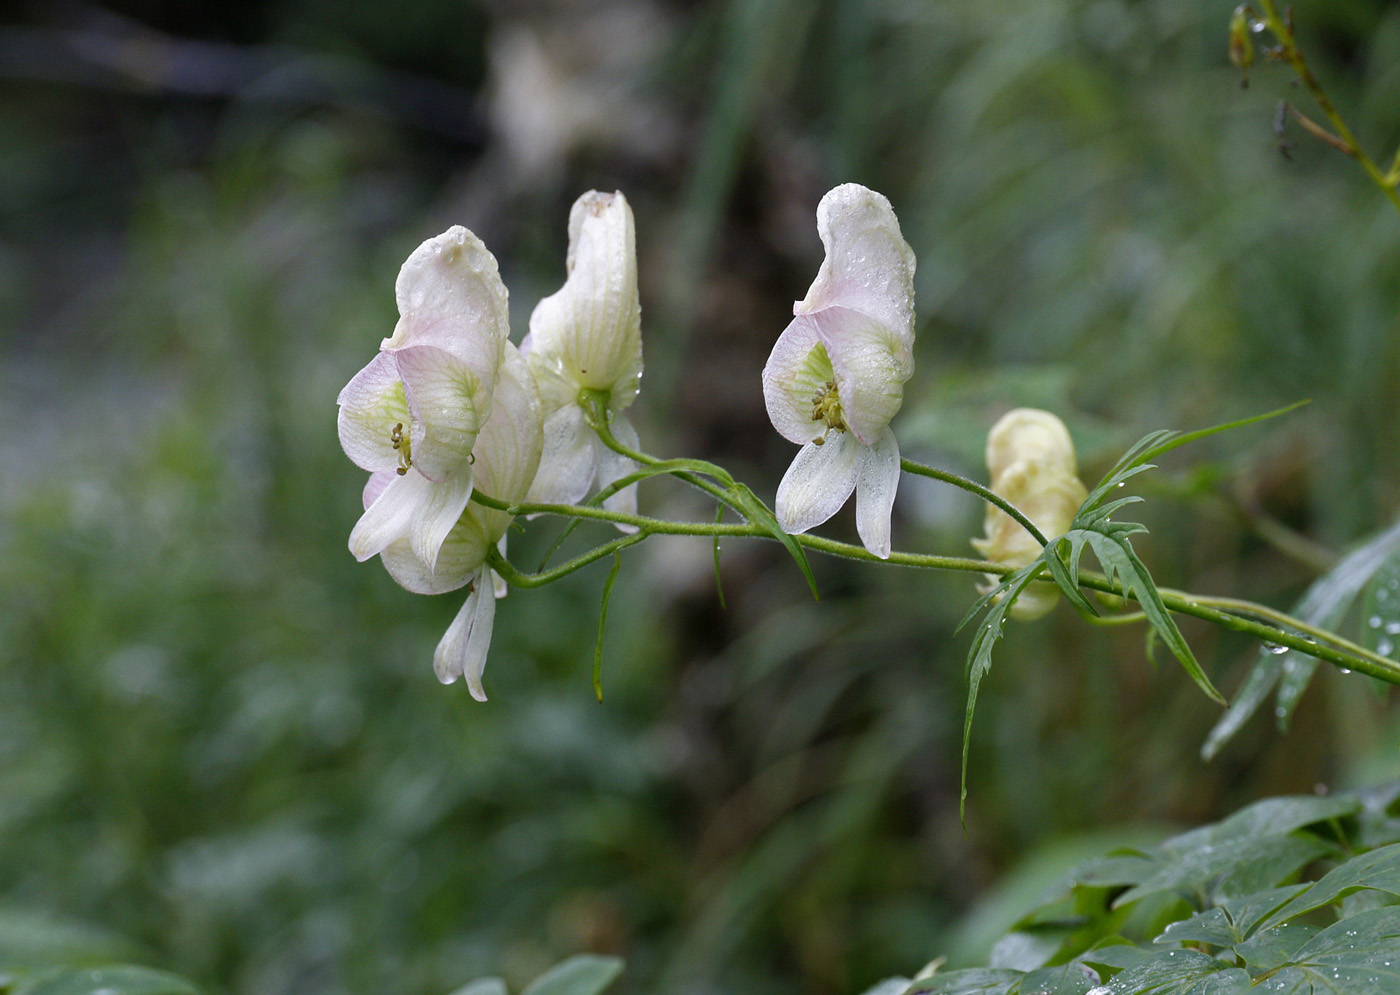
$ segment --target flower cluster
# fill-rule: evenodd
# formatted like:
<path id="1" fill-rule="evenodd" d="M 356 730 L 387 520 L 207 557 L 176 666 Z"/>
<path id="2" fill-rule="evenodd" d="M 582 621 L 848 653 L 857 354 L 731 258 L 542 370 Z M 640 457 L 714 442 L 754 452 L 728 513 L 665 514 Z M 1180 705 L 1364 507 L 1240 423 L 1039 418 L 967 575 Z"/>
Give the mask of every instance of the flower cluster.
<path id="1" fill-rule="evenodd" d="M 505 595 L 504 585 L 487 564 L 492 548 L 503 550 L 510 514 L 469 501 L 474 489 L 510 505 L 526 499 L 573 502 L 631 471 L 630 461 L 607 450 L 585 423 L 577 399 L 584 388 L 610 391 L 610 412 L 623 410 L 635 397 L 642 369 L 632 213 L 623 195 L 590 192 L 579 199 L 571 215 L 567 281 L 562 291 L 539 303 L 522 350 L 509 343 L 508 296 L 493 256 L 472 232 L 457 226 L 419 246 L 404 264 L 395 287 L 400 319 L 374 358 L 339 393 L 339 437 L 348 457 L 371 475 L 363 493 L 364 512 L 350 534 L 350 550 L 361 562 L 378 554 L 392 577 L 410 592 L 432 594 L 467 588 L 466 602 L 436 649 L 435 670 L 444 684 L 463 677 L 474 697 L 485 700 L 481 679 L 493 624 L 496 598 Z M 635 434 L 620 416 L 612 426 L 621 438 L 635 443 Z M 629 489 L 610 499 L 616 507 L 636 500 Z"/>
<path id="2" fill-rule="evenodd" d="M 1077 476 L 1077 461 L 1072 439 L 1062 421 L 1050 412 L 1022 407 L 1006 413 L 990 430 L 986 446 L 986 458 L 993 492 L 1013 503 L 1046 537 L 1055 538 L 1067 532 L 1088 492 Z M 985 538 L 971 540 L 972 544 L 985 559 L 1021 566 L 1031 563 L 1042 553 L 1039 542 L 1006 512 L 989 504 L 985 516 Z M 1058 588 L 1049 582 L 1036 582 L 1021 593 L 1010 610 L 1013 617 L 1030 621 L 1051 611 L 1058 597 Z"/>

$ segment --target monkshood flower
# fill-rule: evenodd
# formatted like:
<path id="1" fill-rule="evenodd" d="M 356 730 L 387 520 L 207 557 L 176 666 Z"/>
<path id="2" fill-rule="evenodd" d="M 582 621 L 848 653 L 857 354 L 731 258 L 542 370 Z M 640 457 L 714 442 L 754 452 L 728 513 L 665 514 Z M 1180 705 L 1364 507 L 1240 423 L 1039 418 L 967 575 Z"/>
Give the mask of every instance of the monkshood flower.
<path id="1" fill-rule="evenodd" d="M 352 531 L 348 545 L 358 560 L 367 560 L 406 536 L 413 552 L 430 568 L 466 506 L 473 487 L 473 446 L 489 411 L 508 334 L 507 292 L 499 276 L 496 261 L 474 234 L 459 226 L 421 244 L 404 263 L 395 286 L 400 317 L 392 336 L 382 342 L 380 352 L 340 391 L 338 428 L 341 444 L 352 461 L 370 473 L 385 474 L 385 482 Z"/>
<path id="2" fill-rule="evenodd" d="M 1007 413 L 993 427 L 987 438 L 986 457 L 993 491 L 1016 507 L 1046 536 L 1052 539 L 1067 532 L 1088 491 L 1077 476 L 1077 461 L 1072 439 L 1062 421 L 1050 412 L 1022 408 Z M 971 540 L 972 544 L 985 559 L 1023 566 L 1037 559 L 1042 547 L 1028 531 L 1003 511 L 989 504 L 985 516 L 985 538 Z M 1039 618 L 1052 609 L 1058 597 L 1058 588 L 1049 582 L 1037 582 L 1024 589 L 1011 609 L 1012 617 L 1023 620 Z M 989 583 L 995 584 L 1000 578 L 988 577 Z"/>
<path id="3" fill-rule="evenodd" d="M 855 490 L 858 533 L 866 549 L 882 558 L 889 556 L 891 512 L 900 474 L 900 453 L 889 423 L 902 404 L 904 383 L 912 376 L 914 253 L 904 239 L 887 198 L 860 185 L 846 184 L 827 192 L 817 208 L 817 227 L 827 255 L 805 299 L 794 305 L 794 318 L 778 338 L 761 377 L 771 423 L 782 436 L 802 447 L 778 487 L 776 509 L 779 522 L 790 533 L 802 533 L 834 516 Z"/>
<path id="4" fill-rule="evenodd" d="M 433 563 L 420 556 L 408 536 L 391 541 L 380 553 L 385 568 L 400 585 L 414 593 L 435 594 L 468 587 L 468 597 L 436 649 L 433 667 L 443 684 L 464 676 L 472 697 L 485 701 L 482 677 L 493 627 L 496 599 L 505 595 L 505 586 L 485 562 L 493 546 L 504 552 L 505 534 L 512 518 L 505 512 L 472 503 L 448 531 Z M 522 501 L 538 468 L 542 445 L 541 408 L 534 377 L 515 347 L 507 342 L 489 414 L 475 440 L 474 478 L 479 492 L 509 503 Z M 399 477 L 394 470 L 381 470 L 372 475 L 363 493 L 366 510 L 374 506 Z"/>
<path id="5" fill-rule="evenodd" d="M 635 449 L 638 445 L 636 432 L 622 413 L 637 397 L 643 367 L 633 214 L 623 194 L 591 191 L 581 196 L 571 208 L 565 284 L 558 292 L 540 301 L 532 314 L 529 333 L 520 345 L 539 386 L 544 412 L 544 448 L 539 471 L 527 497 L 530 502 L 577 503 L 595 487 L 603 487 L 635 470 L 633 462 L 607 448 L 589 425 L 580 402 L 582 390 L 606 391 L 611 432 L 620 442 Z M 629 486 L 605 501 L 605 506 L 615 511 L 636 512 L 635 486 Z"/>

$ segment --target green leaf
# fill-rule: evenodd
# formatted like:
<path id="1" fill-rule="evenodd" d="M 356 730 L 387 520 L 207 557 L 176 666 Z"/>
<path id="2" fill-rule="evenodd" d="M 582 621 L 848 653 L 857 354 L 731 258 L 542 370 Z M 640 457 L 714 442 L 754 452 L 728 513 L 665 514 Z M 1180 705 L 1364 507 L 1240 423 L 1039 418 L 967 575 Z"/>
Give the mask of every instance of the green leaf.
<path id="1" fill-rule="evenodd" d="M 607 989 L 623 970 L 623 962 L 620 958 L 592 955 L 577 955 L 556 965 L 529 985 L 520 995 L 598 995 Z"/>
<path id="2" fill-rule="evenodd" d="M 968 668 L 968 695 L 965 711 L 960 790 L 960 818 L 965 826 L 965 805 L 967 793 L 967 768 L 972 724 L 976 701 L 981 680 L 990 669 L 992 649 L 1001 637 L 1007 616 L 1014 601 L 1040 570 L 1041 564 L 1039 560 L 1006 577 L 990 594 L 979 600 L 978 605 L 991 604 L 975 635 L 969 651 Z M 1000 600 L 993 601 L 998 591 L 1003 592 Z"/>
<path id="3" fill-rule="evenodd" d="M 975 968 L 936 974 L 929 978 L 916 981 L 906 995 L 1010 995 L 1014 986 L 1023 976 L 1023 972 L 1004 969 Z"/>
<path id="4" fill-rule="evenodd" d="M 134 966 L 116 965 L 91 969 L 77 970 L 66 969 L 43 975 L 20 990 L 25 995 L 199 995 L 199 990 L 189 982 L 172 974 Z"/>
<path id="5" fill-rule="evenodd" d="M 1275 973 L 1260 989 L 1273 995 L 1317 995 L 1321 993 L 1343 993 L 1347 995 L 1393 995 L 1400 990 L 1400 908 L 1389 907 L 1360 913 L 1340 921 L 1321 931 L 1296 952 L 1292 963 Z"/>
<path id="6" fill-rule="evenodd" d="M 621 568 L 621 551 L 614 554 L 614 561 L 606 578 L 602 594 L 597 638 L 595 644 L 595 649 L 592 674 L 592 683 L 599 704 L 603 701 L 602 677 L 602 660 L 605 628 L 609 605 L 614 585 Z"/>
<path id="7" fill-rule="evenodd" d="M 1014 990 L 1013 995 L 1083 995 L 1099 985 L 1099 975 L 1083 963 L 1068 963 L 1056 967 L 1044 968 L 1027 973 Z"/>
<path id="8" fill-rule="evenodd" d="M 1190 918 L 1172 923 L 1156 938 L 1156 943 L 1176 943 L 1201 942 L 1223 947 L 1232 947 L 1247 940 L 1261 922 L 1288 901 L 1308 888 L 1308 883 L 1266 890 L 1228 901 L 1198 913 Z"/>
<path id="9" fill-rule="evenodd" d="M 1126 534 L 1108 534 L 1088 529 L 1071 532 L 1067 536 L 1073 543 L 1079 535 L 1093 550 L 1109 580 L 1113 581 L 1116 577 L 1125 594 L 1138 600 L 1150 624 L 1200 689 L 1209 697 L 1223 705 L 1225 700 L 1203 671 L 1176 625 L 1147 569 L 1137 556 Z"/>
<path id="10" fill-rule="evenodd" d="M 1229 967 L 1213 957 L 1193 950 L 1179 949 L 1159 952 L 1113 977 L 1102 990 L 1102 995 L 1233 995 L 1247 993 L 1250 988 L 1250 977 L 1244 970 Z"/>
<path id="11" fill-rule="evenodd" d="M 808 583 L 814 598 L 820 600 L 816 581 L 803 548 L 797 540 L 782 529 L 774 515 L 746 485 L 735 483 L 729 488 L 728 493 L 737 508 L 752 523 L 768 532 L 788 550 Z"/>
<path id="12" fill-rule="evenodd" d="M 909 979 L 900 977 L 886 978 L 861 994 L 864 995 L 905 995 L 912 983 Z"/>
<path id="13" fill-rule="evenodd" d="M 1362 613 L 1363 622 L 1361 640 L 1366 647 L 1383 656 L 1395 658 L 1397 647 L 1400 643 L 1400 554 L 1393 553 L 1380 564 L 1366 587 Z"/>
<path id="14" fill-rule="evenodd" d="M 1250 970 L 1252 974 L 1275 970 L 1293 960 L 1301 947 L 1320 931 L 1321 927 L 1311 923 L 1291 922 L 1260 930 L 1248 939 L 1234 946 L 1233 952 Z"/>
<path id="15" fill-rule="evenodd" d="M 1281 729 L 1285 726 L 1318 666 L 1316 659 L 1292 650 L 1277 655 L 1265 647 L 1261 653 L 1235 701 L 1220 718 L 1202 746 L 1202 757 L 1210 760 L 1254 713 L 1274 686 L 1278 686 L 1276 716 Z M 1347 555 L 1328 572 L 1313 582 L 1290 614 L 1309 624 L 1324 628 L 1335 628 L 1345 616 L 1359 593 L 1384 565 L 1400 554 L 1400 523 L 1396 523 Z"/>
<path id="16" fill-rule="evenodd" d="M 1246 868 L 1253 868 L 1252 878 L 1263 881 L 1263 887 L 1272 887 L 1299 868 L 1331 851 L 1331 846 L 1308 834 L 1285 835 L 1235 839 L 1174 855 L 1151 876 L 1119 897 L 1114 905 L 1122 905 L 1155 893 L 1205 894 L 1211 882 L 1239 874 Z"/>
<path id="17" fill-rule="evenodd" d="M 508 995 L 508 990 L 504 981 L 499 978 L 484 978 L 469 983 L 465 986 L 454 991 L 451 995 Z"/>
<path id="18" fill-rule="evenodd" d="M 1385 892 L 1400 898 L 1400 843 L 1393 843 L 1351 858 L 1328 873 L 1305 892 L 1299 895 L 1270 916 L 1267 925 L 1273 925 L 1334 902 L 1346 895 L 1361 889 L 1372 889 Z"/>

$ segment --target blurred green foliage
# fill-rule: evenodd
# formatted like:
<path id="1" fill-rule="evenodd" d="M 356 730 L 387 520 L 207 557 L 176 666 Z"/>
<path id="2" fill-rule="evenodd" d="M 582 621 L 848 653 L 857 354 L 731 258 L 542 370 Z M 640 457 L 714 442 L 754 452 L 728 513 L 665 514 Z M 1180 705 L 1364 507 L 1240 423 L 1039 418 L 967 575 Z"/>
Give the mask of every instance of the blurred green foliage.
<path id="1" fill-rule="evenodd" d="M 566 207 L 584 188 L 624 188 L 637 213 L 648 371 L 637 416 L 652 451 L 714 458 L 770 496 L 792 451 L 766 424 L 757 371 L 820 260 L 812 210 L 829 185 L 854 179 L 888 194 L 918 255 L 919 369 L 895 428 L 908 454 L 978 475 L 985 429 L 1009 406 L 1052 407 L 1074 430 L 1089 478 L 1147 429 L 1200 427 L 1311 396 L 1305 412 L 1174 457 L 1151 479 L 1142 554 L 1161 582 L 1288 605 L 1316 574 L 1271 543 L 1281 524 L 1334 551 L 1393 520 L 1400 491 L 1400 224 L 1349 161 L 1297 134 L 1285 159 L 1270 128 L 1277 98 L 1299 99 L 1282 68 L 1256 65 L 1246 91 L 1225 59 L 1230 2 L 824 0 L 425 2 L 405 10 L 365 0 L 174 6 L 130 0 L 106 7 L 34 5 L 26 22 L 0 27 L 0 448 L 0 948 L 73 942 L 74 961 L 147 963 L 226 993 L 443 993 L 478 975 L 503 975 L 514 988 L 580 950 L 627 957 L 618 992 L 846 993 L 945 953 L 964 965 L 986 958 L 958 923 L 988 885 L 1019 861 L 1065 859 L 1102 826 L 1207 820 L 1259 796 L 1395 774 L 1396 719 L 1359 679 L 1323 674 L 1285 739 L 1257 720 L 1209 767 L 1196 754 L 1216 715 L 1175 669 L 1146 667 L 1140 631 L 1090 632 L 1068 612 L 1010 631 L 978 704 L 966 838 L 955 814 L 965 643 L 950 631 L 974 595 L 969 580 L 816 561 L 820 604 L 776 546 L 725 543 L 726 612 L 717 608 L 706 542 L 659 539 L 628 555 L 609 614 L 602 708 L 593 700 L 588 668 L 604 567 L 501 603 L 483 706 L 432 679 L 431 651 L 458 603 L 412 597 L 345 551 L 362 481 L 336 445 L 333 397 L 393 325 L 393 275 L 414 244 L 456 222 L 472 227 L 499 256 L 521 334 L 534 302 L 562 281 Z M 1383 161 L 1400 138 L 1400 11 L 1380 0 L 1296 4 L 1303 46 L 1361 139 Z M 965 555 L 981 509 L 931 481 L 903 481 L 895 544 Z M 1229 695 L 1254 657 L 1248 642 L 1183 625 L 1205 668 Z M 653 484 L 642 505 L 675 516 L 709 514 L 671 484 Z M 532 566 L 558 527 L 539 520 L 512 547 Z"/>

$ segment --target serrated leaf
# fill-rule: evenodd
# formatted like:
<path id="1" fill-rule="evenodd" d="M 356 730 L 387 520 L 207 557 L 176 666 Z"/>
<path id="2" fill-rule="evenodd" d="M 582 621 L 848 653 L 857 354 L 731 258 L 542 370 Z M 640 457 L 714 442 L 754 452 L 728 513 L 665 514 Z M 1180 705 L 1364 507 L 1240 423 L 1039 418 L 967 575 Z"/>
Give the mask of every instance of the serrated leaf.
<path id="1" fill-rule="evenodd" d="M 623 962 L 620 958 L 592 955 L 577 955 L 566 960 L 552 968 L 529 985 L 520 995 L 599 995 L 613 983 L 623 970 Z"/>
<path id="2" fill-rule="evenodd" d="M 931 977 L 917 981 L 908 991 L 908 995 L 1010 995 L 1012 988 L 1023 976 L 1023 972 L 1003 969 L 975 968 L 935 974 Z"/>
<path id="3" fill-rule="evenodd" d="M 1261 922 L 1287 902 L 1308 888 L 1309 883 L 1279 887 L 1225 901 L 1221 904 L 1169 925 L 1154 942 L 1161 943 L 1203 942 L 1223 947 L 1232 947 L 1247 940 Z"/>
<path id="4" fill-rule="evenodd" d="M 1292 961 L 1301 947 L 1320 931 L 1321 927 L 1310 923 L 1289 922 L 1261 930 L 1246 940 L 1232 947 L 1235 955 L 1256 975 L 1262 972 L 1274 970 Z"/>
<path id="5" fill-rule="evenodd" d="M 1235 701 L 1220 718 L 1202 746 L 1202 757 L 1210 760 L 1260 707 L 1271 688 L 1278 686 L 1276 716 L 1281 728 L 1286 724 L 1318 666 L 1315 659 L 1293 650 L 1277 655 L 1264 647 Z M 1345 616 L 1358 594 L 1385 563 L 1400 554 L 1400 523 L 1397 523 L 1349 553 L 1330 570 L 1312 583 L 1291 613 L 1302 621 L 1323 628 L 1335 628 Z"/>
<path id="6" fill-rule="evenodd" d="M 1043 968 L 1027 973 L 1014 989 L 1014 995 L 1084 995 L 1099 984 L 1099 975 L 1083 963 L 1068 963 L 1057 967 Z"/>
<path id="7" fill-rule="evenodd" d="M 1041 558 L 1046 566 L 1051 577 L 1065 596 L 1081 614 L 1087 617 L 1096 617 L 1100 614 L 1078 586 L 1078 557 L 1074 543 L 1069 543 L 1073 565 L 1072 570 L 1060 556 L 1061 540 L 1051 540 Z M 1082 543 L 1078 549 L 1082 551 Z"/>
<path id="8" fill-rule="evenodd" d="M 1355 856 L 1335 868 L 1318 881 L 1309 889 L 1295 898 L 1269 917 L 1266 925 L 1273 925 L 1331 903 L 1352 892 L 1362 889 L 1371 889 L 1386 892 L 1400 899 L 1400 843 L 1394 843 Z"/>
<path id="9" fill-rule="evenodd" d="M 79 970 L 66 969 L 44 974 L 22 989 L 24 995 L 199 995 L 199 989 L 189 982 L 174 975 L 141 967 L 125 965 L 115 965 L 103 967 Z"/>
<path id="10" fill-rule="evenodd" d="M 1391 907 L 1361 913 L 1338 922 L 1321 931 L 1297 951 L 1292 963 L 1279 970 L 1260 985 L 1260 990 L 1271 995 L 1314 995 L 1318 993 L 1344 993 L 1348 995 L 1393 995 L 1400 990 L 1400 908 Z"/>
<path id="11" fill-rule="evenodd" d="M 1230 967 L 1213 957 L 1193 950 L 1180 949 L 1159 952 L 1114 976 L 1096 995 L 1233 995 L 1247 993 L 1250 988 L 1250 977 L 1244 970 Z"/>
<path id="12" fill-rule="evenodd" d="M 1135 901 L 1152 894 L 1167 892 L 1182 894 L 1203 893 L 1213 881 L 1239 874 L 1244 868 L 1254 868 L 1254 878 L 1262 880 L 1262 887 L 1272 887 L 1302 866 L 1331 851 L 1331 847 L 1316 837 L 1302 833 L 1227 840 L 1218 844 L 1210 844 L 1178 854 L 1169 854 L 1168 861 L 1153 874 L 1118 898 L 1115 906 Z"/>
<path id="13" fill-rule="evenodd" d="M 1063 938 L 1063 932 L 1058 930 L 1037 931 L 1033 930 L 1014 930 L 1005 935 L 993 945 L 987 960 L 987 967 L 1012 969 L 1022 971 L 1031 971 L 1044 966 L 1058 949 Z"/>

